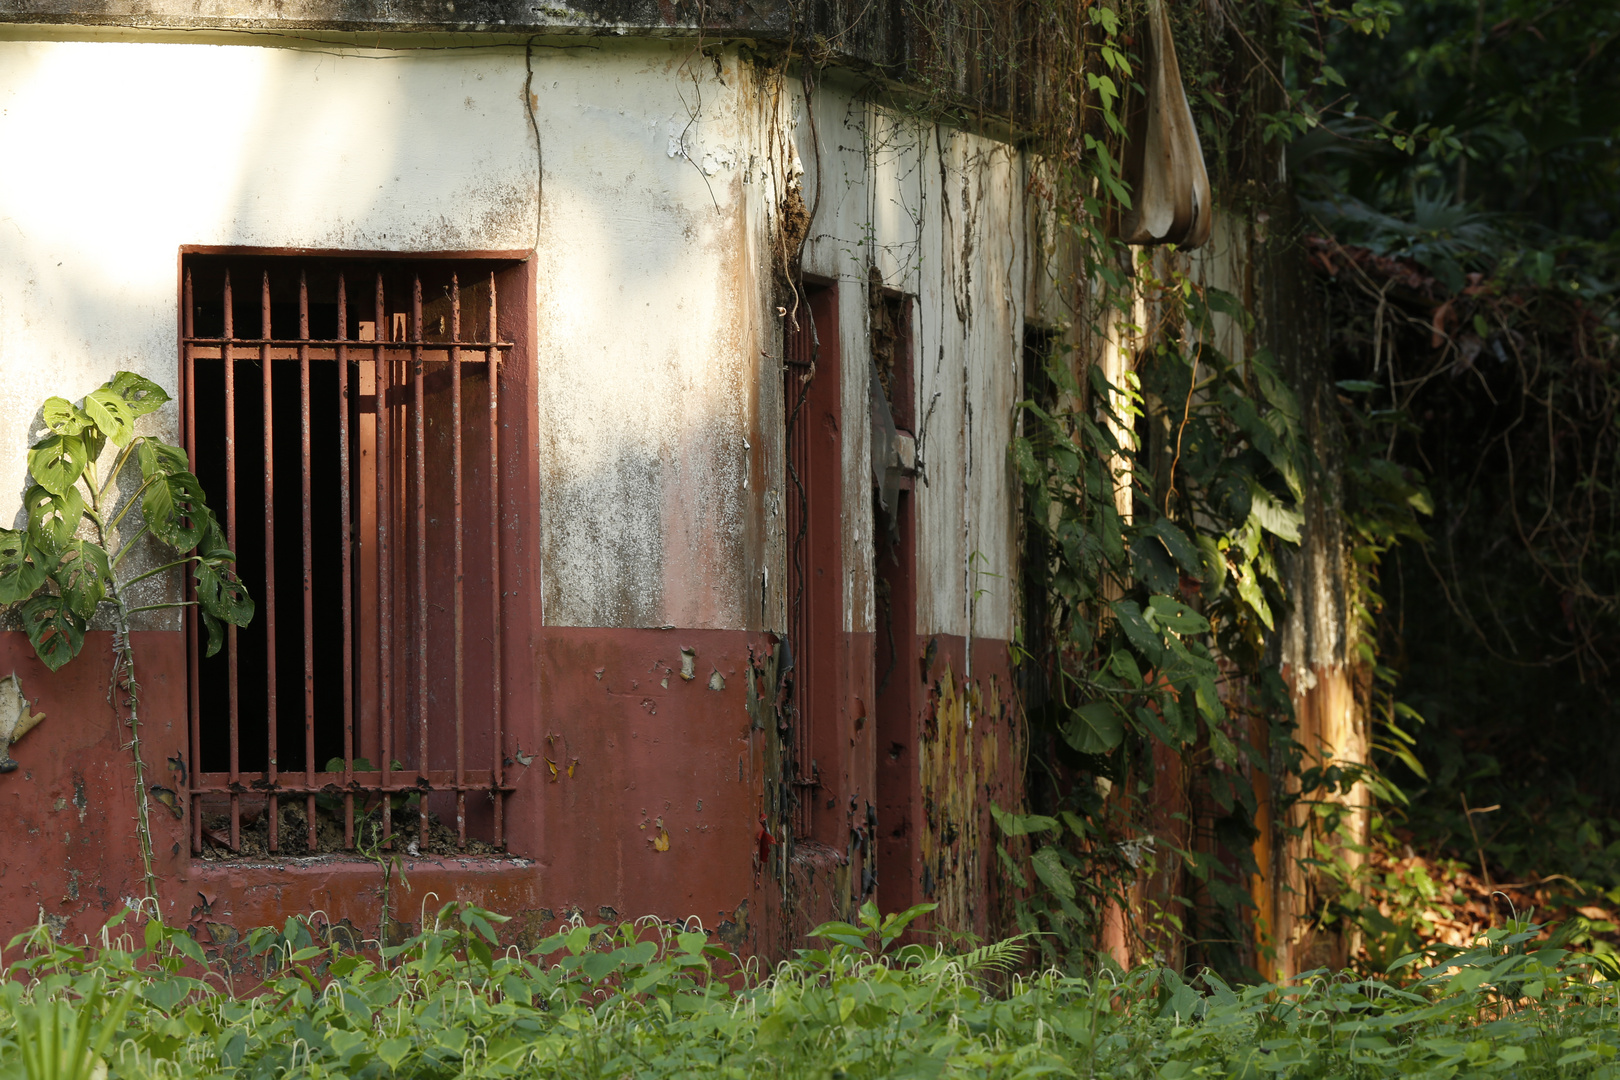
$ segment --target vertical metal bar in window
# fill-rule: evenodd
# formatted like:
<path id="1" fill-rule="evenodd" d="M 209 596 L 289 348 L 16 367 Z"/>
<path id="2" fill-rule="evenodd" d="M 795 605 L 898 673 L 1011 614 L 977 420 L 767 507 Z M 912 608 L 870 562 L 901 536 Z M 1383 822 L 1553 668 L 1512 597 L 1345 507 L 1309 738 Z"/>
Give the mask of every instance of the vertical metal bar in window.
<path id="1" fill-rule="evenodd" d="M 263 394 L 263 435 L 265 542 L 265 583 L 267 686 L 267 732 L 268 754 L 266 778 L 269 788 L 267 819 L 268 850 L 275 854 L 279 848 L 279 802 L 275 790 L 278 781 L 277 682 L 275 576 L 274 472 L 271 291 L 267 269 L 261 276 L 261 333 L 260 354 Z"/>
<path id="2" fill-rule="evenodd" d="M 418 744 L 418 775 L 425 781 L 428 775 L 428 732 L 427 709 L 428 685 L 428 626 L 426 502 L 424 373 L 422 319 L 422 293 L 420 273 L 413 275 L 412 309 L 412 344 L 413 416 L 412 448 L 414 483 L 415 536 L 416 648 L 416 709 Z M 428 827 L 428 802 L 425 790 L 418 802 L 419 844 L 426 848 Z"/>
<path id="3" fill-rule="evenodd" d="M 807 403 L 816 360 L 813 313 L 806 304 L 797 320 L 784 328 L 787 363 L 784 370 L 788 444 L 787 512 L 788 630 L 793 663 L 792 722 L 793 757 L 791 782 L 793 830 L 796 836 L 811 836 L 814 810 L 815 782 L 812 733 L 814 724 L 810 679 L 816 648 L 813 632 L 809 529 L 813 512 L 810 498 L 812 442 Z"/>
<path id="4" fill-rule="evenodd" d="M 196 616 L 189 613 L 186 619 L 186 642 L 189 670 L 189 739 L 192 785 L 177 785 L 177 790 L 184 801 L 190 817 L 191 846 L 194 854 L 202 851 L 202 818 L 199 805 L 189 788 L 197 785 L 196 773 L 200 760 L 200 680 L 198 676 L 199 655 Z M 184 271 L 182 305 L 182 351 L 183 445 L 187 448 L 191 472 L 196 473 L 195 389 L 194 362 L 192 339 L 195 335 L 193 279 L 189 265 Z M 183 600 L 195 601 L 195 587 L 189 575 L 182 575 Z"/>
<path id="5" fill-rule="evenodd" d="M 392 836 L 392 810 L 391 799 L 393 739 L 392 678 L 394 659 L 392 648 L 393 573 L 391 543 L 393 464 L 390 436 L 389 392 L 393 382 L 385 347 L 389 332 L 386 314 L 384 277 L 379 269 L 375 282 L 376 471 L 378 578 L 379 709 L 378 713 L 382 799 L 383 837 L 385 841 Z"/>
<path id="6" fill-rule="evenodd" d="M 340 597 L 343 641 L 342 654 L 344 847 L 349 850 L 354 847 L 353 766 L 354 752 L 354 704 L 352 628 L 351 533 L 348 362 L 346 278 L 340 271 L 337 289 L 337 344 L 336 352 L 339 467 L 340 549 Z"/>
<path id="7" fill-rule="evenodd" d="M 451 283 L 451 342 L 450 357 L 451 377 L 453 505 L 454 553 L 453 583 L 455 731 L 456 756 L 455 773 L 458 847 L 466 846 L 464 650 L 463 477 L 461 367 L 460 347 L 461 323 L 459 276 L 453 272 Z"/>
<path id="8" fill-rule="evenodd" d="M 502 693 L 502 621 L 499 422 L 498 378 L 499 370 L 497 295 L 495 274 L 491 271 L 489 279 L 487 374 L 489 402 L 488 436 L 490 455 L 489 477 L 490 537 L 492 710 L 493 750 L 492 756 L 494 819 L 494 847 L 504 848 L 503 762 Z"/>
<path id="9" fill-rule="evenodd" d="M 225 514 L 227 543 L 233 551 L 237 550 L 236 515 L 236 456 L 234 359 L 232 341 L 234 335 L 233 302 L 230 272 L 228 267 L 224 274 L 223 295 L 223 323 L 221 353 L 224 386 L 226 494 Z M 229 846 L 233 852 L 240 850 L 240 756 L 239 733 L 238 632 L 236 625 L 226 625 L 226 636 L 228 684 L 228 735 L 230 807 Z"/>
<path id="10" fill-rule="evenodd" d="M 299 343 L 298 347 L 300 399 L 301 502 L 303 653 L 304 689 L 303 693 L 305 777 L 307 789 L 305 799 L 307 850 L 313 854 L 318 846 L 315 795 L 314 709 L 315 691 L 313 635 L 314 627 L 312 579 L 313 575 L 313 537 L 312 533 L 309 302 L 306 272 L 299 270 Z"/>

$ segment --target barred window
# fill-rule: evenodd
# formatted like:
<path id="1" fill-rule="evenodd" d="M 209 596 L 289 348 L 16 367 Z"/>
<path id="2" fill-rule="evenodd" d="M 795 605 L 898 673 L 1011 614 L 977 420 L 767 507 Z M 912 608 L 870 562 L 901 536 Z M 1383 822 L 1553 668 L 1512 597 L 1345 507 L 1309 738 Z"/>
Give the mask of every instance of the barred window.
<path id="1" fill-rule="evenodd" d="M 211 504 L 219 508 L 241 577 L 261 603 L 255 621 L 213 643 L 195 607 L 188 608 L 192 847 L 197 854 L 302 854 L 388 843 L 397 830 L 418 850 L 497 850 L 504 847 L 503 797 L 512 790 L 501 756 L 504 711 L 512 694 L 502 665 L 503 625 L 515 617 L 501 583 L 513 573 L 515 518 L 502 517 L 526 499 L 524 377 L 526 266 L 509 259 L 309 257 L 231 253 L 182 256 L 182 385 L 184 441 Z"/>

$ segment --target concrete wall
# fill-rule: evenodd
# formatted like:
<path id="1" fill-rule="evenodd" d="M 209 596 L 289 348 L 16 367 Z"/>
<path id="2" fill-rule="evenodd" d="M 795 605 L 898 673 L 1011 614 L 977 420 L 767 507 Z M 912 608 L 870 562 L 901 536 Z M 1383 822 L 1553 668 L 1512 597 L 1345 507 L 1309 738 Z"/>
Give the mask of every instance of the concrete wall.
<path id="1" fill-rule="evenodd" d="M 176 266 L 181 245 L 401 252 L 533 251 L 537 334 L 534 376 L 540 494 L 536 546 L 543 619 L 514 678 L 537 702 L 528 728 L 507 731 L 507 753 L 561 744 L 580 775 L 552 785 L 536 765 L 520 777 L 510 829 L 514 857 L 483 866 L 484 884 L 428 859 L 410 874 L 520 911 L 536 925 L 571 910 L 698 917 L 732 927 L 737 944 L 768 945 L 747 927 L 747 904 L 783 919 L 779 889 L 754 864 L 756 821 L 771 781 L 770 736 L 746 704 L 775 632 L 784 630 L 781 382 L 776 253 L 782 195 L 796 175 L 823 192 L 804 253 L 804 271 L 837 282 L 844 361 L 846 564 L 844 628 L 870 665 L 874 609 L 867 434 L 867 271 L 915 297 L 919 446 L 916 639 L 943 638 L 920 669 L 918 729 L 947 712 L 990 765 L 963 792 L 991 783 L 1012 803 L 1021 762 L 1004 649 L 1013 625 L 1015 498 L 1004 453 L 1018 393 L 1026 259 L 1023 162 L 1004 145 L 881 110 L 852 85 L 827 84 L 812 94 L 813 124 L 799 83 L 773 77 L 731 48 L 703 54 L 688 42 L 626 41 L 443 49 L 435 38 L 389 38 L 386 49 L 288 38 L 8 26 L 0 34 L 0 144 L 13 148 L 0 187 L 0 457 L 16 478 L 0 486 L 0 519 L 15 519 L 39 402 L 54 393 L 77 399 L 123 367 L 177 391 Z M 85 772 L 84 747 L 116 744 L 97 680 L 29 667 L 27 641 L 10 631 L 2 643 L 50 718 L 15 751 L 25 769 L 0 779 L 20 818 L 47 807 L 108 815 L 93 839 L 68 829 L 59 841 L 95 864 L 65 882 L 49 827 L 0 835 L 0 865 L 44 867 L 1 884 L 11 929 L 39 911 L 87 933 L 136 885 L 123 768 Z M 317 906 L 375 925 L 373 882 L 346 864 L 202 867 L 185 856 L 183 832 L 159 821 L 166 905 L 180 917 L 262 921 Z M 951 865 L 959 918 L 983 930 L 984 807 L 967 802 L 974 829 L 931 821 L 937 866 Z M 150 659 L 171 689 L 151 701 L 149 761 L 185 750 L 182 636 L 172 618 L 157 621 Z M 836 796 L 874 798 L 874 731 L 869 727 Z M 688 646 L 720 680 L 662 685 Z M 938 777 L 943 750 L 919 744 L 913 775 Z M 146 429 L 175 438 L 172 406 Z M 649 827 L 669 833 L 668 851 L 649 844 Z"/>
<path id="2" fill-rule="evenodd" d="M 918 633 L 1009 639 L 1013 629 L 1016 578 L 1015 512 L 1019 493 L 1006 456 L 1021 392 L 1026 266 L 1024 158 L 1004 144 L 873 105 L 853 90 L 829 84 L 817 96 L 814 128 L 806 117 L 796 125 L 797 150 L 804 162 L 807 199 L 820 175 L 822 199 L 805 251 L 804 271 L 842 283 L 844 351 L 862 363 L 845 363 L 845 411 L 865 413 L 868 326 L 865 285 L 874 266 L 886 286 L 916 297 L 914 348 L 918 456 L 919 574 Z M 868 449 L 864 428 L 844 443 L 850 503 L 866 507 Z M 871 630 L 873 597 L 870 576 L 856 570 L 845 583 L 851 631 Z M 871 565 L 872 523 L 868 512 L 853 525 L 850 566 Z"/>

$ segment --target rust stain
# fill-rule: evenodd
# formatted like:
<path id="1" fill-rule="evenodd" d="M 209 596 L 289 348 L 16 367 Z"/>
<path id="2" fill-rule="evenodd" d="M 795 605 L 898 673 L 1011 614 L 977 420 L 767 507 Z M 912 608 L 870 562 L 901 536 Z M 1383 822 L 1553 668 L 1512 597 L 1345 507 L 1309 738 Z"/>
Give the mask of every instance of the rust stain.
<path id="1" fill-rule="evenodd" d="M 970 681 L 959 679 L 949 661 L 930 688 L 929 706 L 918 751 L 923 810 L 919 841 L 923 867 L 923 897 L 939 905 L 934 917 L 943 927 L 984 934 L 996 919 L 989 909 L 994 900 L 987 890 L 995 841 L 987 812 L 990 801 L 1013 807 L 1021 802 L 1015 778 L 1005 774 L 1007 765 L 1018 767 L 1022 760 L 1021 735 L 1016 725 L 1008 722 L 1011 711 L 1000 690 L 1002 680 L 995 675 Z"/>

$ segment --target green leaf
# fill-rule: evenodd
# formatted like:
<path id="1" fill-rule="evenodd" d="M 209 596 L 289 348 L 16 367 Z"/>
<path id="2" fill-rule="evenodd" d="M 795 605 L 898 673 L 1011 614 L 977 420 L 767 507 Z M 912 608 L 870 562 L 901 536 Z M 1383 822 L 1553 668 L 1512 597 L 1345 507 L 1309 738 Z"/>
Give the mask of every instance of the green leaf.
<path id="1" fill-rule="evenodd" d="M 1245 307 L 1240 299 L 1230 292 L 1214 287 L 1209 287 L 1205 292 L 1205 300 L 1210 311 L 1227 315 L 1246 331 L 1251 330 L 1254 326 L 1254 316 Z"/>
<path id="2" fill-rule="evenodd" d="M 82 619 L 89 620 L 104 597 L 112 576 L 108 554 L 97 545 L 87 540 L 74 539 L 65 546 L 51 572 L 69 608 Z"/>
<path id="3" fill-rule="evenodd" d="M 376 1049 L 377 1056 L 385 1062 L 391 1070 L 397 1070 L 400 1065 L 412 1051 L 413 1045 L 411 1040 L 404 1038 L 393 1038 L 383 1041 Z"/>
<path id="4" fill-rule="evenodd" d="M 140 375 L 126 371 L 119 371 L 104 387 L 120 398 L 129 412 L 136 418 L 152 413 L 171 400 L 170 396 L 156 383 Z"/>
<path id="5" fill-rule="evenodd" d="M 594 952 L 585 956 L 581 969 L 586 978 L 593 982 L 597 982 L 619 967 L 619 960 L 615 954 L 598 952 Z"/>
<path id="6" fill-rule="evenodd" d="M 1181 602 L 1165 596 L 1152 596 L 1148 604 L 1147 617 L 1149 622 L 1181 634 L 1195 634 L 1209 631 L 1210 625 L 1206 618 Z"/>
<path id="7" fill-rule="evenodd" d="M 1215 596 L 1224 583 L 1228 570 L 1227 562 L 1216 541 L 1211 537 L 1200 535 L 1197 540 L 1202 566 L 1202 576 L 1206 596 Z"/>
<path id="8" fill-rule="evenodd" d="M 1106 702 L 1094 702 L 1080 707 L 1071 714 L 1071 719 L 1063 731 L 1064 738 L 1074 749 L 1082 753 L 1093 754 L 1105 753 L 1119 745 L 1123 738 L 1124 726 L 1115 708 Z"/>
<path id="9" fill-rule="evenodd" d="M 1272 407 L 1290 419 L 1297 419 L 1301 413 L 1297 399 L 1284 380 L 1271 364 L 1274 359 L 1269 350 L 1261 349 L 1250 358 L 1249 362 L 1264 397 Z"/>
<path id="10" fill-rule="evenodd" d="M 1200 574 L 1202 566 L 1197 549 L 1188 539 L 1184 532 L 1167 518 L 1161 517 L 1154 524 L 1152 528 L 1172 557 L 1184 573 L 1195 576 Z"/>
<path id="11" fill-rule="evenodd" d="M 1021 815 L 1004 811 L 992 803 L 990 810 L 994 821 L 1006 835 L 1013 836 L 1025 835 L 1056 830 L 1060 828 L 1059 822 L 1054 818 L 1038 815 Z"/>
<path id="12" fill-rule="evenodd" d="M 84 472 L 89 460 L 85 439 L 77 435 L 52 435 L 35 444 L 28 454 L 29 471 L 36 481 L 50 492 L 60 495 L 73 486 Z"/>
<path id="13" fill-rule="evenodd" d="M 20 605 L 25 630 L 39 657 L 52 671 L 58 670 L 75 657 L 82 648 L 86 626 L 83 620 L 73 612 L 62 597 L 46 592 Z"/>
<path id="14" fill-rule="evenodd" d="M 196 596 L 198 604 L 206 614 L 232 625 L 246 626 L 254 616 L 255 606 L 245 587 L 235 576 L 234 567 L 222 560 L 199 560 L 195 565 Z"/>
<path id="15" fill-rule="evenodd" d="M 1141 688 L 1144 680 L 1134 655 L 1127 650 L 1117 650 L 1110 655 L 1107 662 L 1107 669 L 1133 689 Z"/>
<path id="16" fill-rule="evenodd" d="M 0 604 L 9 605 L 27 599 L 43 584 L 47 575 L 34 548 L 29 543 L 26 533 L 18 530 L 0 529 Z"/>
<path id="17" fill-rule="evenodd" d="M 84 410 L 108 439 L 121 448 L 127 446 L 134 435 L 135 416 L 127 402 L 111 389 L 103 387 L 84 398 Z"/>
<path id="18" fill-rule="evenodd" d="M 1172 746 L 1178 741 L 1175 734 L 1152 708 L 1140 706 L 1134 710 L 1140 728 L 1145 730 L 1160 742 L 1168 746 Z"/>
<path id="19" fill-rule="evenodd" d="M 205 652 L 205 657 L 212 657 L 220 651 L 224 640 L 224 623 L 206 611 L 201 611 L 201 617 L 207 632 L 207 640 Z M 341 761 L 338 771 L 341 771 Z"/>
<path id="20" fill-rule="evenodd" d="M 190 464 L 186 453 L 180 448 L 150 437 L 145 437 L 137 444 L 136 455 L 141 469 L 143 480 L 149 480 L 158 473 L 173 474 L 190 472 Z"/>
<path id="21" fill-rule="evenodd" d="M 216 518 L 210 512 L 208 526 L 204 536 L 197 544 L 196 553 L 206 560 L 236 562 L 236 556 L 229 546 Z"/>
<path id="22" fill-rule="evenodd" d="M 34 485 L 24 495 L 24 506 L 27 513 L 29 539 L 37 547 L 48 552 L 60 552 L 71 541 L 83 518 L 84 501 L 77 487 L 71 487 L 61 494 L 52 493 L 42 486 Z"/>
<path id="23" fill-rule="evenodd" d="M 1069 870 L 1063 863 L 1060 852 L 1055 848 L 1049 846 L 1039 849 L 1030 859 L 1037 875 L 1043 883 L 1055 893 L 1065 899 L 1073 900 L 1076 892 L 1074 882 Z"/>
<path id="24" fill-rule="evenodd" d="M 1300 529 L 1303 523 L 1303 515 L 1296 509 L 1285 507 L 1257 482 L 1250 480 L 1250 487 L 1252 498 L 1251 514 L 1265 530 L 1290 543 L 1299 543 Z"/>
<path id="25" fill-rule="evenodd" d="M 204 491 L 198 479 L 187 471 L 161 476 L 151 482 L 142 498 L 142 513 L 153 534 L 166 543 L 182 552 L 193 549 L 209 530 L 212 516 L 206 506 Z"/>
<path id="26" fill-rule="evenodd" d="M 92 422 L 89 417 L 67 400 L 60 397 L 50 397 L 44 403 L 41 410 L 43 423 L 54 433 L 64 435 L 80 435 Z"/>
<path id="27" fill-rule="evenodd" d="M 1161 662 L 1163 654 L 1163 644 L 1158 635 L 1143 616 L 1140 607 L 1134 600 L 1117 601 L 1110 606 L 1131 645 L 1152 665 L 1156 666 Z"/>
<path id="28" fill-rule="evenodd" d="M 1176 565 L 1168 554 L 1162 540 L 1152 533 L 1137 536 L 1131 545 L 1131 573 L 1151 591 L 1161 593 L 1170 592 L 1177 588 L 1180 578 Z"/>

